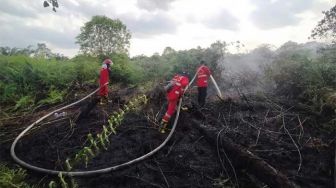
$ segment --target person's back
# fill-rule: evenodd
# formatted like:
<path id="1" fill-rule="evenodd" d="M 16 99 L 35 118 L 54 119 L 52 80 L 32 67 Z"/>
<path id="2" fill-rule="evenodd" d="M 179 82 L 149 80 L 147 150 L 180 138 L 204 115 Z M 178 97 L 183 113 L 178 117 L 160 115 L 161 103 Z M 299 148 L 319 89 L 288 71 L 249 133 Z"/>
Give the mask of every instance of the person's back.
<path id="1" fill-rule="evenodd" d="M 208 80 L 211 75 L 210 69 L 207 67 L 205 62 L 203 61 L 201 61 L 200 66 L 197 70 L 197 77 L 198 95 L 198 103 L 200 106 L 204 106 L 205 105 L 205 101 L 207 94 Z"/>
<path id="2" fill-rule="evenodd" d="M 183 94 L 184 90 L 184 89 L 189 82 L 189 79 L 186 77 L 178 74 L 176 75 L 175 75 L 171 81 L 173 84 L 172 88 L 167 92 L 167 96 L 169 100 L 174 100 L 179 99 L 179 97 Z"/>

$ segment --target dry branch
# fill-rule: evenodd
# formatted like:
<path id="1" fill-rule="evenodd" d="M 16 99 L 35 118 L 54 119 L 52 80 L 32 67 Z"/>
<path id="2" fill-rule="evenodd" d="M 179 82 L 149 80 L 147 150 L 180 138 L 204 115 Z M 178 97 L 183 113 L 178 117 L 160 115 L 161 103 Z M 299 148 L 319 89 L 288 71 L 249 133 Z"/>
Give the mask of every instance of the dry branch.
<path id="1" fill-rule="evenodd" d="M 298 174 L 301 168 L 302 162 L 302 156 L 300 150 L 298 146 L 294 140 L 290 133 L 286 127 L 284 119 L 284 115 L 283 118 L 283 126 L 285 131 L 288 135 L 296 148 L 298 152 L 299 156 L 299 164 L 298 168 L 297 173 Z"/>
<path id="2" fill-rule="evenodd" d="M 223 147 L 228 155 L 232 159 L 232 163 L 237 167 L 246 169 L 249 173 L 254 174 L 256 178 L 273 188 L 289 188 L 295 186 L 290 182 L 286 176 L 266 162 L 260 158 L 249 151 L 234 143 L 225 137 L 221 137 L 221 141 L 223 142 Z M 192 119 L 191 121 L 198 130 L 204 135 L 206 139 L 212 146 L 216 146 L 216 141 L 217 143 L 216 136 L 217 132 L 214 130 L 210 130 L 203 127 L 199 121 Z"/>

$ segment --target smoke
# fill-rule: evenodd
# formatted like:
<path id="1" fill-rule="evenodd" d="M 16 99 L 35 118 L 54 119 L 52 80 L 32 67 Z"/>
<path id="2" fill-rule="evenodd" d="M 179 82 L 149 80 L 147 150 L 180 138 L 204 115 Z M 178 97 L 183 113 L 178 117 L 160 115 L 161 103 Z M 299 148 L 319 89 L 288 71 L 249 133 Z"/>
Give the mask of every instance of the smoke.
<path id="1" fill-rule="evenodd" d="M 322 47 L 326 47 L 326 44 L 314 42 L 310 42 L 301 44 L 289 41 L 284 44 L 277 49 L 270 45 L 264 44 L 249 52 L 236 54 L 227 53 L 220 63 L 222 70 L 221 78 L 217 80 L 223 94 L 227 97 L 235 98 L 242 94 L 271 93 L 274 89 L 274 84 L 265 75 L 265 70 L 271 66 L 280 59 L 288 58 L 295 55 L 301 55 L 310 60 L 315 60 L 320 57 L 319 51 Z M 211 86 L 209 89 L 209 95 L 215 95 L 215 90 Z"/>

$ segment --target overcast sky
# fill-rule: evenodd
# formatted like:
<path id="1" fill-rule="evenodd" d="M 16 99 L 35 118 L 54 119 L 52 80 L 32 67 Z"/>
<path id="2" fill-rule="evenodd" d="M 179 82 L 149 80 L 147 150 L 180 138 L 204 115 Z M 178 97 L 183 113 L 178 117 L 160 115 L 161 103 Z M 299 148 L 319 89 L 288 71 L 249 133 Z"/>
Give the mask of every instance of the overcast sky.
<path id="1" fill-rule="evenodd" d="M 311 31 L 319 20 L 323 17 L 322 11 L 330 9 L 333 5 L 332 0 L 59 0 L 59 7 L 56 13 L 49 8 L 43 8 L 43 0 L 0 0 L 0 46 L 21 47 L 43 42 L 54 52 L 62 53 L 68 56 L 73 56 L 78 53 L 79 46 L 75 42 L 75 38 L 79 33 L 81 27 L 95 15 L 105 15 L 113 19 L 119 19 L 126 24 L 132 34 L 130 52 L 131 56 L 143 54 L 150 55 L 156 52 L 162 53 L 163 49 L 168 46 L 178 50 L 194 48 L 198 46 L 207 47 L 217 40 L 230 42 L 239 40 L 245 45 L 247 50 L 254 48 L 265 43 L 278 46 L 289 40 L 297 42 L 306 42 Z"/>

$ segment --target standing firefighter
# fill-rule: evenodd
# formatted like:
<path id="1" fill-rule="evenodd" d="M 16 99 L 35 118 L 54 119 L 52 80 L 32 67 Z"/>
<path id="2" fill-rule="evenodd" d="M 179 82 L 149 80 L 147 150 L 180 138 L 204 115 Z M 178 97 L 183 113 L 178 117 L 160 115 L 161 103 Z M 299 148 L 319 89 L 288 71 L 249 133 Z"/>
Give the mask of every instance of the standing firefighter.
<path id="1" fill-rule="evenodd" d="M 108 86 L 109 80 L 110 66 L 113 65 L 113 62 L 109 59 L 108 58 L 104 60 L 103 63 L 102 67 L 100 71 L 100 88 L 99 92 L 100 98 L 100 104 L 103 104 L 103 100 L 108 101 Z"/>
<path id="2" fill-rule="evenodd" d="M 159 131 L 162 133 L 165 133 L 166 129 L 166 128 L 171 117 L 175 112 L 178 101 L 182 96 L 184 94 L 184 90 L 189 83 L 189 79 L 187 75 L 184 73 L 182 74 L 178 74 L 174 76 L 167 86 L 165 86 L 167 101 L 168 101 L 168 105 L 167 110 L 165 114 L 162 119 L 160 129 Z"/>
<path id="3" fill-rule="evenodd" d="M 200 67 L 197 70 L 197 77 L 198 95 L 198 103 L 202 108 L 205 104 L 206 96 L 207 96 L 207 92 L 208 80 L 211 75 L 211 73 L 209 69 L 206 65 L 205 61 L 202 60 L 200 63 Z"/>

